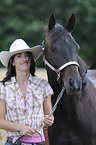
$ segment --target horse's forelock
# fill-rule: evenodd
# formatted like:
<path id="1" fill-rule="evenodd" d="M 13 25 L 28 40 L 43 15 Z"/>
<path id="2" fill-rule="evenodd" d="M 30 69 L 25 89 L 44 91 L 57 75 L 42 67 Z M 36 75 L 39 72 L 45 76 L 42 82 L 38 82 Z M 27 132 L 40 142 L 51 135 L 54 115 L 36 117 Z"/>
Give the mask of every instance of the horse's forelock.
<path id="1" fill-rule="evenodd" d="M 56 41 L 59 36 L 63 34 L 63 28 L 60 24 L 56 24 L 54 28 L 50 31 L 48 33 L 48 29 L 47 31 L 47 35 L 46 40 L 47 38 L 47 42 L 50 46 L 54 41 Z"/>

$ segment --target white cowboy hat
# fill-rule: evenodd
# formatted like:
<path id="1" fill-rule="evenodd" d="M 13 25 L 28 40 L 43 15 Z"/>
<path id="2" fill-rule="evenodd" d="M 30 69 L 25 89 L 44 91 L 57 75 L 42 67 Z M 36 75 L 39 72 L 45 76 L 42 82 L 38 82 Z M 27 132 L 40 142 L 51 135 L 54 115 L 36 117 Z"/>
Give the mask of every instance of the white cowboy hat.
<path id="1" fill-rule="evenodd" d="M 8 66 L 9 59 L 14 55 L 18 53 L 28 51 L 28 52 L 32 52 L 33 55 L 36 60 L 38 59 L 41 54 L 42 50 L 42 46 L 40 45 L 35 46 L 31 48 L 26 44 L 24 40 L 20 39 L 17 39 L 11 44 L 10 49 L 9 51 L 2 51 L 0 54 L 0 59 L 3 65 L 6 67 Z"/>

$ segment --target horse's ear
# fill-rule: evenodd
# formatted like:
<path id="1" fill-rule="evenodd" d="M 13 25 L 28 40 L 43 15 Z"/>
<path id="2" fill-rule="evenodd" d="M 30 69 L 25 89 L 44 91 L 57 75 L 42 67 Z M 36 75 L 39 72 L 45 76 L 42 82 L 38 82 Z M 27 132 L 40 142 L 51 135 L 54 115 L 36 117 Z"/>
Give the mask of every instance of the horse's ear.
<path id="1" fill-rule="evenodd" d="M 55 18 L 54 13 L 52 13 L 49 18 L 48 31 L 49 31 L 53 29 L 56 23 L 56 19 Z"/>
<path id="2" fill-rule="evenodd" d="M 65 25 L 65 29 L 66 29 L 70 32 L 72 32 L 73 28 L 74 30 L 75 22 L 75 15 L 72 13 L 71 17 L 70 17 L 66 26 Z"/>

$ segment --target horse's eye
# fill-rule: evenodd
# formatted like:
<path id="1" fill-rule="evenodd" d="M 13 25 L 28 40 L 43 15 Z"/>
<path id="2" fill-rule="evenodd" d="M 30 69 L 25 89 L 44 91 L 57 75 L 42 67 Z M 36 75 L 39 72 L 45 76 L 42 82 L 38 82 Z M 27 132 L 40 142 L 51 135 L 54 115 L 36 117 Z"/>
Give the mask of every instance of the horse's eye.
<path id="1" fill-rule="evenodd" d="M 49 50 L 54 51 L 54 48 L 52 47 L 49 48 L 51 49 Z"/>

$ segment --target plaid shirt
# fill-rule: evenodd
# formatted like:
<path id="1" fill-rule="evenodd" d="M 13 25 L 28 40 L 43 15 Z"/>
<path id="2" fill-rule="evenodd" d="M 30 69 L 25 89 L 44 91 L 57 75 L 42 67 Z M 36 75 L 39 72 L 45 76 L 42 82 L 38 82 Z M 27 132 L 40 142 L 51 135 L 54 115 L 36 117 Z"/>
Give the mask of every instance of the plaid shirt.
<path id="1" fill-rule="evenodd" d="M 39 126 L 43 125 L 42 121 L 44 117 L 43 104 L 44 99 L 50 95 L 54 94 L 53 93 L 53 91 L 47 81 L 44 80 L 36 77 L 31 76 L 31 73 L 28 81 L 27 84 L 26 97 L 24 101 L 24 97 L 23 97 L 17 81 L 16 81 L 15 77 L 13 77 L 10 79 L 12 80 L 5 83 L 5 87 L 3 84 L 0 84 L 0 99 L 4 100 L 6 103 L 7 116 L 7 120 L 8 120 L 15 123 L 20 124 L 24 124 L 36 129 L 41 133 L 42 135 L 43 133 L 43 127 L 42 127 L 38 130 Z M 6 134 L 7 138 L 9 136 L 19 136 L 23 134 L 20 132 L 13 132 L 7 131 Z"/>

